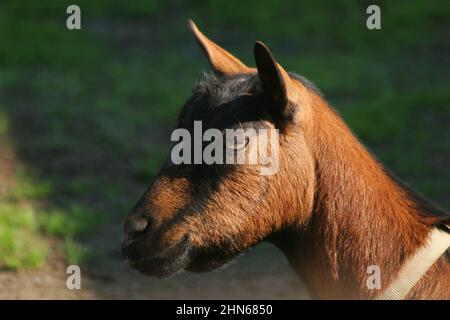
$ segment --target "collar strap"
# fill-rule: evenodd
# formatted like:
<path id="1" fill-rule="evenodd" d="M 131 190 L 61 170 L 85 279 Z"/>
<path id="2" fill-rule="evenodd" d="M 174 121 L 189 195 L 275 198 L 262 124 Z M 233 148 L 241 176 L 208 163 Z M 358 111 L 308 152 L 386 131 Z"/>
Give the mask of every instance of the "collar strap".
<path id="1" fill-rule="evenodd" d="M 418 250 L 416 254 L 405 263 L 396 279 L 375 299 L 379 300 L 399 300 L 404 299 L 411 290 L 432 266 L 446 251 L 450 246 L 450 232 L 435 227 L 431 232 L 428 240 L 426 244 Z M 449 229 L 445 225 L 444 228 Z"/>

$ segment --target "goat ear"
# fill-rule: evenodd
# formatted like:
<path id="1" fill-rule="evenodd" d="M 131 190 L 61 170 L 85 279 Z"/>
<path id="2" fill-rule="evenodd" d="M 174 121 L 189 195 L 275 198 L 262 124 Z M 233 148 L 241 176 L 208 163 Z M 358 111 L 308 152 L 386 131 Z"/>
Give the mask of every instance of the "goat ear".
<path id="1" fill-rule="evenodd" d="M 261 82 L 264 95 L 267 99 L 270 105 L 272 115 L 277 118 L 285 120 L 293 118 L 293 112 L 292 108 L 289 108 L 289 102 L 294 100 L 295 89 L 289 76 L 285 70 L 276 62 L 269 49 L 264 43 L 257 41 L 254 46 L 254 56 L 259 77 Z"/>
<path id="2" fill-rule="evenodd" d="M 254 72 L 254 69 L 248 67 L 238 59 L 228 52 L 210 40 L 200 31 L 192 20 L 188 20 L 188 26 L 191 31 L 194 35 L 196 39 L 200 46 L 207 56 L 210 63 L 215 73 L 219 75 L 231 75 L 243 73 L 249 73 Z"/>

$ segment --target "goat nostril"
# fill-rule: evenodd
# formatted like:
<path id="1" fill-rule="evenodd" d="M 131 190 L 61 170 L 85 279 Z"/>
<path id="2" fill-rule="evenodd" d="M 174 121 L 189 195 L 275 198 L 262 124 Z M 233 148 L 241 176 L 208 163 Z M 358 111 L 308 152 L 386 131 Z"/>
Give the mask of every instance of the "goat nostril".
<path id="1" fill-rule="evenodd" d="M 146 219 L 139 219 L 138 221 L 137 219 L 135 226 L 136 232 L 143 232 L 147 227 L 148 223 Z"/>
<path id="2" fill-rule="evenodd" d="M 132 221 L 128 221 L 128 223 L 126 223 L 124 232 L 125 234 L 125 239 L 128 240 L 133 238 L 145 231 L 148 225 L 148 221 L 147 220 L 142 218 L 137 218 L 139 219 L 133 219 Z"/>

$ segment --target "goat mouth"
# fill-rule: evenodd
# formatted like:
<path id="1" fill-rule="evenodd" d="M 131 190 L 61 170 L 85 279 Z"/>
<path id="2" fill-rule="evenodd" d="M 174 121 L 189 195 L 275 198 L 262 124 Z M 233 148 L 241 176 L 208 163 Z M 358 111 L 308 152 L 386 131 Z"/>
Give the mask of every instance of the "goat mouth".
<path id="1" fill-rule="evenodd" d="M 122 246 L 122 252 L 127 262 L 129 263 L 130 267 L 143 274 L 148 276 L 152 276 L 164 278 L 172 275 L 186 269 L 190 262 L 190 247 L 189 237 L 186 235 L 181 241 L 157 254 L 150 256 L 138 249 L 136 249 L 137 245 L 136 241 L 125 241 Z"/>

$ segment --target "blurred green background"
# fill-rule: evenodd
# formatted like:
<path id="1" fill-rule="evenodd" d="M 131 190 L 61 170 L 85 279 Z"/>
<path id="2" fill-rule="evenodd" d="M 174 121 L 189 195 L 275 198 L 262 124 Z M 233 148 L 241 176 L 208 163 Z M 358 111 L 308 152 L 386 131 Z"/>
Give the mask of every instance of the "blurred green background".
<path id="1" fill-rule="evenodd" d="M 183 103 L 189 96 L 194 83 L 209 66 L 186 27 L 185 20 L 192 17 L 207 35 L 252 66 L 252 47 L 255 40 L 265 41 L 286 70 L 298 72 L 316 83 L 358 136 L 400 177 L 443 207 L 449 209 L 450 77 L 450 2 L 420 0 L 376 1 L 382 11 L 382 29 L 371 31 L 366 28 L 366 7 L 374 1 L 280 1 L 276 0 L 242 1 L 209 0 L 155 1 L 146 0 L 128 1 L 4 0 L 0 6 L 0 269 L 52 268 L 52 261 L 96 265 L 119 253 L 105 252 L 105 242 L 119 244 L 120 221 L 146 188 L 168 151 L 168 134 Z M 66 7 L 71 4 L 79 4 L 82 14 L 82 30 L 69 31 L 66 27 Z"/>

